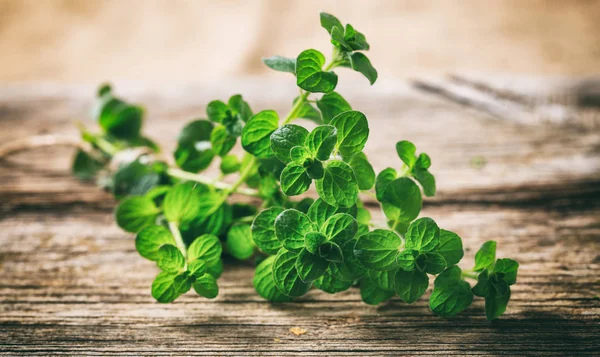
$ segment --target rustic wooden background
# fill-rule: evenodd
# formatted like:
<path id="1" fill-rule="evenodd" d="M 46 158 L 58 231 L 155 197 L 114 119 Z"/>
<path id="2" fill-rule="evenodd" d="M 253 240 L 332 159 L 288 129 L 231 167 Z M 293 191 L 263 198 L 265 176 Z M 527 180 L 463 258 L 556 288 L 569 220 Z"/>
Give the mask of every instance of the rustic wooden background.
<path id="1" fill-rule="evenodd" d="M 493 323 L 486 322 L 481 298 L 456 318 L 444 319 L 431 315 L 425 298 L 410 306 L 395 300 L 375 308 L 362 303 L 356 288 L 334 296 L 315 291 L 293 303 L 273 305 L 256 296 L 251 283 L 252 266 L 229 262 L 220 281 L 221 293 L 214 302 L 189 293 L 170 306 L 156 303 L 150 295 L 150 285 L 157 268 L 136 254 L 132 235 L 117 229 L 112 214 L 115 201 L 93 185 L 79 182 L 68 173 L 73 148 L 56 146 L 16 153 L 0 163 L 0 355 L 191 355 L 246 356 L 503 355 L 599 356 L 600 348 L 600 116 L 597 80 L 514 78 L 466 75 L 402 83 L 381 81 L 371 89 L 364 82 L 340 84 L 340 90 L 356 108 L 370 117 L 372 134 L 366 150 L 378 170 L 401 164 L 394 153 L 395 141 L 409 139 L 431 156 L 440 194 L 426 201 L 422 213 L 461 235 L 467 248 L 463 266 L 471 266 L 474 253 L 484 240 L 498 240 L 498 256 L 516 258 L 522 265 L 506 315 Z M 147 86 L 117 82 L 116 91 L 148 106 L 147 132 L 171 150 L 174 136 L 187 120 L 204 114 L 204 104 L 215 98 L 226 98 L 237 90 L 247 97 L 256 111 L 272 107 L 285 113 L 296 90 L 290 81 L 243 81 L 200 85 Z M 53 134 L 76 139 L 73 120 L 86 120 L 94 89 L 86 85 L 0 85 L 0 144 L 34 135 Z M 307 331 L 298 336 L 288 331 L 295 326 Z"/>

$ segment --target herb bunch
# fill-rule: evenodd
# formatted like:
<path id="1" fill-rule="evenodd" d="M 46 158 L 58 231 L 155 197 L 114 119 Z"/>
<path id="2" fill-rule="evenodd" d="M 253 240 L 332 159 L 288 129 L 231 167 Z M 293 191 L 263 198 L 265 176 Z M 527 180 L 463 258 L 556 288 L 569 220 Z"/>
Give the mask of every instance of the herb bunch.
<path id="1" fill-rule="evenodd" d="M 192 289 L 205 298 L 218 296 L 218 280 L 223 270 L 222 253 L 238 259 L 255 261 L 254 287 L 260 296 L 274 302 L 290 301 L 305 294 L 313 287 L 332 294 L 358 286 L 363 302 L 374 306 L 397 296 L 406 303 L 413 303 L 426 292 L 431 278 L 435 277 L 429 303 L 432 312 L 441 316 L 454 316 L 469 307 L 475 295 L 485 298 L 486 317 L 491 320 L 503 314 L 510 298 L 510 286 L 516 282 L 518 263 L 510 259 L 496 259 L 496 242 L 486 242 L 477 253 L 473 270 L 462 270 L 457 265 L 464 256 L 462 240 L 456 233 L 439 228 L 432 218 L 418 218 L 422 207 L 422 195 L 435 196 L 437 183 L 430 171 L 431 159 L 426 153 L 418 153 L 413 142 L 401 141 L 396 144 L 398 160 L 377 175 L 363 151 L 369 135 L 368 120 L 364 114 L 356 110 L 335 90 L 339 76 L 332 70 L 345 67 L 361 73 L 373 84 L 377 78 L 377 72 L 364 52 L 370 49 L 366 37 L 349 24 L 344 25 L 334 16 L 321 12 L 321 24 L 330 35 L 334 50 L 328 63 L 322 53 L 313 49 L 304 50 L 295 59 L 276 56 L 262 60 L 269 68 L 294 75 L 301 94 L 293 100 L 291 111 L 282 119 L 274 110 L 253 111 L 241 95 L 233 95 L 227 102 L 216 100 L 207 104 L 206 118 L 192 121 L 180 130 L 172 166 L 160 157 L 159 146 L 141 134 L 144 109 L 115 96 L 110 86 L 102 86 L 98 92 L 95 113 L 102 132 L 93 133 L 82 127 L 82 138 L 91 148 L 77 151 L 73 165 L 73 173 L 84 180 L 94 178 L 120 201 L 115 214 L 118 225 L 126 231 L 136 233 L 135 245 L 140 255 L 155 262 L 161 271 L 152 283 L 152 297 L 167 304 Z M 380 203 L 387 220 L 387 228 L 376 228 L 359 196 L 360 192 L 370 193 Z M 215 162 L 219 162 L 220 178 L 212 178 L 201 174 Z M 248 195 L 258 204 L 237 203 L 229 198 L 234 194 Z M 319 197 L 298 199 L 313 183 Z M 311 130 L 294 123 L 298 119 L 308 119 L 317 125 Z M 239 141 L 246 154 L 241 157 L 231 151 Z M 233 174 L 237 179 L 230 185 L 222 179 Z"/>

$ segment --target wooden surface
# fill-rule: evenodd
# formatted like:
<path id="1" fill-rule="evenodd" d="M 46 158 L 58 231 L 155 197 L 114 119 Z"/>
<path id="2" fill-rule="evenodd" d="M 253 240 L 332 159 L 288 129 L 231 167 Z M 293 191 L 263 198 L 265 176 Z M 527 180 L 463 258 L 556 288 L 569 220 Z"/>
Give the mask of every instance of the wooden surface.
<path id="1" fill-rule="evenodd" d="M 463 266 L 471 266 L 474 253 L 484 240 L 498 240 L 498 257 L 512 257 L 521 263 L 519 275 L 506 315 L 492 323 L 486 321 L 481 298 L 457 318 L 443 319 L 430 314 L 426 296 L 411 306 L 395 300 L 373 308 L 362 303 L 356 288 L 334 296 L 314 290 L 294 303 L 273 305 L 263 300 L 252 290 L 252 266 L 229 262 L 220 281 L 221 295 L 211 302 L 189 293 L 170 306 L 156 303 L 150 295 L 150 284 L 158 268 L 135 252 L 133 236 L 118 229 L 111 216 L 115 201 L 92 184 L 77 182 L 67 171 L 73 149 L 56 147 L 18 153 L 0 164 L 0 355 L 113 355 L 284 356 L 509 355 L 599 356 L 600 350 L 600 139 L 597 108 L 580 108 L 566 102 L 573 119 L 560 121 L 531 120 L 526 122 L 507 120 L 506 112 L 488 111 L 489 105 L 473 105 L 473 97 L 466 101 L 401 84 L 382 81 L 370 89 L 362 82 L 341 84 L 340 93 L 370 118 L 371 136 L 366 150 L 377 170 L 401 164 L 394 153 L 395 141 L 409 139 L 431 156 L 440 194 L 426 201 L 422 213 L 462 236 L 467 249 Z M 240 91 L 250 100 L 255 111 L 272 107 L 285 113 L 295 92 L 291 82 L 241 81 L 210 85 L 116 85 L 118 92 L 148 105 L 147 133 L 171 149 L 177 132 L 187 120 L 203 114 L 205 102 Z M 0 86 L 0 143 L 37 134 L 51 133 L 76 137 L 73 120 L 86 118 L 93 93 L 93 87 L 46 85 Z M 509 81 L 503 92 L 483 91 L 497 104 L 510 99 L 506 91 L 535 99 L 537 94 L 553 89 L 558 93 L 576 82 L 568 80 L 558 81 Z M 532 106 L 510 109 L 525 117 Z M 288 330 L 295 326 L 307 331 L 298 337 Z M 441 84 L 445 94 L 455 89 Z"/>

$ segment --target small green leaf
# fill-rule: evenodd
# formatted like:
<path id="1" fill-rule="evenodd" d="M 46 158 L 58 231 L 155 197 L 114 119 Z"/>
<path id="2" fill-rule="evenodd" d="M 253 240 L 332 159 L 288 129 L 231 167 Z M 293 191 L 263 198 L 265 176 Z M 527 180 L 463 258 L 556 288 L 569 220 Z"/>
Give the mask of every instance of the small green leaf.
<path id="1" fill-rule="evenodd" d="M 439 275 L 434 282 L 434 288 L 429 301 L 430 308 L 437 316 L 448 317 L 454 316 L 463 311 L 472 304 L 473 296 L 469 283 L 461 279 L 461 269 L 456 266 L 451 266 Z"/>
<path id="2" fill-rule="evenodd" d="M 331 124 L 337 129 L 337 139 L 336 148 L 344 158 L 350 158 L 363 150 L 368 138 L 369 132 L 368 121 L 364 114 L 358 111 L 349 110 L 338 115 L 331 120 Z"/>
<path id="3" fill-rule="evenodd" d="M 380 172 L 376 179 L 375 187 L 376 193 L 376 197 L 378 201 L 382 202 L 384 198 L 384 193 L 387 185 L 393 181 L 397 178 L 397 173 L 395 169 L 391 168 L 386 168 Z"/>
<path id="4" fill-rule="evenodd" d="M 314 203 L 315 199 L 314 199 L 310 197 L 305 197 L 295 204 L 294 208 L 305 214 L 307 213 L 311 205 Z"/>
<path id="5" fill-rule="evenodd" d="M 162 226 L 155 226 L 146 227 L 137 234 L 135 241 L 136 248 L 140 255 L 150 260 L 155 261 L 159 259 L 159 252 L 160 247 L 166 244 L 176 244 L 169 230 Z"/>
<path id="6" fill-rule="evenodd" d="M 302 281 L 306 282 L 310 282 L 317 279 L 323 275 L 328 267 L 329 263 L 326 259 L 310 252 L 306 249 L 302 249 L 298 255 L 295 264 L 296 269 Z"/>
<path id="7" fill-rule="evenodd" d="M 431 160 L 429 156 L 425 153 L 421 153 L 417 159 L 415 166 L 416 167 L 420 169 L 428 169 L 431 165 Z"/>
<path id="8" fill-rule="evenodd" d="M 297 85 L 304 90 L 315 93 L 328 93 L 334 90 L 337 84 L 338 78 L 334 72 L 323 72 L 322 68 L 325 63 L 325 58 L 321 52 L 313 49 L 308 49 L 299 54 L 296 60 L 296 67 Z"/>
<path id="9" fill-rule="evenodd" d="M 348 163 L 354 172 L 360 190 L 370 190 L 375 183 L 375 173 L 373 168 L 369 162 L 365 154 L 360 152 L 353 156 L 348 162 Z"/>
<path id="10" fill-rule="evenodd" d="M 268 254 L 276 254 L 282 246 L 281 242 L 277 238 L 275 234 L 275 222 L 278 215 L 283 212 L 283 209 L 279 207 L 272 207 L 262 211 L 254 220 L 251 227 L 252 233 L 252 237 L 257 246 L 264 252 Z"/>
<path id="11" fill-rule="evenodd" d="M 382 199 L 382 205 L 385 215 L 389 220 L 403 222 L 409 222 L 416 218 L 420 212 L 422 205 L 421 191 L 414 181 L 406 177 L 399 177 L 386 185 Z"/>
<path id="12" fill-rule="evenodd" d="M 207 265 L 205 264 L 207 263 L 202 260 L 197 260 L 190 262 L 188 265 L 188 271 L 192 277 L 197 279 L 206 273 L 207 273 L 208 269 Z"/>
<path id="13" fill-rule="evenodd" d="M 220 169 L 224 175 L 230 174 L 239 171 L 241 164 L 239 161 L 237 156 L 233 155 L 228 155 L 223 157 L 221 162 L 220 165 Z"/>
<path id="14" fill-rule="evenodd" d="M 171 272 L 178 272 L 185 267 L 185 258 L 177 247 L 173 245 L 169 244 L 165 244 L 160 247 L 158 251 L 158 257 L 157 264 L 160 269 L 164 271 Z"/>
<path id="15" fill-rule="evenodd" d="M 211 275 L 216 279 L 220 277 L 223 272 L 223 263 L 221 259 L 220 259 L 215 262 L 207 267 L 207 272 Z"/>
<path id="16" fill-rule="evenodd" d="M 274 261 L 273 266 L 273 278 L 277 288 L 284 294 L 291 297 L 297 297 L 305 294 L 309 289 L 311 284 L 303 282 L 298 274 L 296 267 L 297 254 L 281 248 Z"/>
<path id="17" fill-rule="evenodd" d="M 216 263 L 220 259 L 222 251 L 222 246 L 219 240 L 215 235 L 209 234 L 205 234 L 195 239 L 189 247 L 187 253 L 188 261 L 193 261 L 198 259 L 202 259 L 204 261 L 210 266 Z"/>
<path id="18" fill-rule="evenodd" d="M 504 293 L 498 290 L 494 286 L 491 289 L 491 294 L 485 298 L 485 304 L 486 316 L 487 320 L 493 320 L 498 318 L 503 315 L 506 310 L 509 301 L 511 296 L 510 290 Z"/>
<path id="19" fill-rule="evenodd" d="M 312 121 L 318 125 L 323 124 L 322 116 L 318 109 L 313 106 L 310 102 L 304 101 L 300 106 L 296 113 L 296 118 L 303 118 Z M 299 99 L 300 101 L 300 97 L 296 97 L 293 102 L 294 106 Z"/>
<path id="20" fill-rule="evenodd" d="M 112 189 L 116 198 L 121 198 L 130 195 L 144 195 L 150 190 L 161 183 L 161 174 L 157 171 L 161 164 L 156 162 L 154 165 L 143 164 L 140 160 L 136 160 L 128 164 L 121 166 L 114 175 Z"/>
<path id="21" fill-rule="evenodd" d="M 435 196 L 436 192 L 436 182 L 434 176 L 428 171 L 424 169 L 413 169 L 413 175 L 419 182 L 423 188 L 424 194 L 429 197 Z"/>
<path id="22" fill-rule="evenodd" d="M 519 266 L 519 263 L 514 260 L 506 258 L 498 259 L 495 264 L 493 270 L 493 274 L 499 274 L 497 273 L 503 274 L 503 279 L 508 285 L 512 285 L 516 283 L 517 278 L 517 274 Z"/>
<path id="23" fill-rule="evenodd" d="M 321 230 L 326 236 L 331 241 L 341 245 L 354 238 L 358 229 L 357 221 L 350 215 L 346 213 L 338 213 L 329 217 L 323 226 Z"/>
<path id="24" fill-rule="evenodd" d="M 259 295 L 269 301 L 276 302 L 281 302 L 290 301 L 291 298 L 282 293 L 276 286 L 273 274 L 273 266 L 276 256 L 269 256 L 258 265 L 255 272 L 253 280 L 253 284 L 256 291 Z"/>
<path id="25" fill-rule="evenodd" d="M 337 142 L 337 129 L 331 125 L 322 125 L 318 126 L 310 132 L 306 139 L 306 146 L 313 156 L 322 161 L 328 160 Z"/>
<path id="26" fill-rule="evenodd" d="M 329 92 L 331 93 L 324 94 L 321 98 L 317 100 L 317 106 L 321 111 L 322 117 L 324 123 L 328 123 L 335 117 L 343 112 L 348 111 L 352 109 L 350 105 L 341 95 L 336 92 Z"/>
<path id="27" fill-rule="evenodd" d="M 413 222 L 409 227 L 405 236 L 405 245 L 407 249 L 413 249 L 422 252 L 429 252 L 434 250 L 437 246 L 439 242 L 440 230 L 436 223 L 431 218 L 425 217 L 426 218 L 421 218 Z"/>
<path id="28" fill-rule="evenodd" d="M 368 57 L 363 54 L 364 53 L 356 52 L 349 55 L 350 62 L 352 69 L 363 74 L 369 81 L 372 86 L 377 79 L 378 74 L 376 69 L 372 65 Z"/>
<path id="29" fill-rule="evenodd" d="M 205 274 L 200 277 L 196 279 L 192 286 L 198 295 L 205 297 L 205 298 L 212 299 L 218 296 L 219 289 L 216 280 L 211 274 Z"/>
<path id="30" fill-rule="evenodd" d="M 271 148 L 278 159 L 285 163 L 288 163 L 292 161 L 290 155 L 291 149 L 296 146 L 303 146 L 309 133 L 308 130 L 303 127 L 293 124 L 286 124 L 276 129 L 270 136 L 270 142 Z"/>
<path id="31" fill-rule="evenodd" d="M 234 116 L 238 116 L 243 122 L 248 122 L 251 117 L 252 117 L 253 113 L 248 103 L 244 101 L 241 95 L 237 94 L 230 97 L 228 101 L 228 105 Z"/>
<path id="32" fill-rule="evenodd" d="M 312 222 L 316 224 L 320 230 L 321 229 L 329 217 L 330 217 L 337 213 L 347 213 L 352 216 L 356 216 L 357 209 L 355 204 L 348 208 L 336 206 L 331 205 L 325 202 L 323 199 L 319 198 L 313 202 L 309 209 L 307 214 Z"/>
<path id="33" fill-rule="evenodd" d="M 326 242 L 319 246 L 318 255 L 323 258 L 329 262 L 336 263 L 344 263 L 344 257 L 341 249 L 339 245 L 333 242 Z"/>
<path id="34" fill-rule="evenodd" d="M 301 165 L 292 163 L 287 165 L 281 174 L 280 180 L 281 184 L 281 188 L 284 194 L 288 196 L 295 196 L 303 193 L 309 188 L 312 181 L 308 175 L 305 167 Z"/>
<path id="35" fill-rule="evenodd" d="M 344 162 L 337 160 L 333 160 L 326 165 L 324 175 L 322 179 L 316 181 L 316 188 L 319 195 L 325 202 L 331 205 L 337 205 L 345 207 L 349 207 L 356 203 L 359 191 L 357 181 L 351 168 Z"/>
<path id="36" fill-rule="evenodd" d="M 427 289 L 429 280 L 427 275 L 419 270 L 415 270 L 409 272 L 399 269 L 396 274 L 395 279 L 395 287 L 397 295 L 405 302 L 411 304 L 421 297 Z"/>
<path id="37" fill-rule="evenodd" d="M 142 126 L 144 111 L 141 107 L 128 104 L 121 100 L 109 95 L 101 97 L 101 108 L 98 120 L 101 127 L 113 136 L 120 139 L 132 139 L 138 137 Z"/>
<path id="38" fill-rule="evenodd" d="M 441 273 L 447 266 L 447 264 L 443 256 L 440 254 L 431 252 L 421 255 L 424 256 L 424 267 L 423 272 L 434 275 Z"/>
<path id="39" fill-rule="evenodd" d="M 290 151 L 290 157 L 292 162 L 300 165 L 304 165 L 305 164 L 307 160 L 311 160 L 312 156 L 308 149 L 306 147 L 302 146 L 294 146 Z"/>
<path id="40" fill-rule="evenodd" d="M 169 222 L 179 223 L 188 222 L 197 216 L 199 212 L 198 209 L 201 203 L 201 197 L 196 190 L 198 185 L 190 181 L 176 185 L 167 193 L 163 202 L 163 211 L 166 218 Z"/>
<path id="41" fill-rule="evenodd" d="M 358 239 L 354 248 L 354 254 L 361 263 L 368 268 L 379 270 L 390 270 L 397 266 L 395 261 L 398 254 L 398 250 L 401 244 L 401 238 L 394 232 L 389 230 L 377 229 L 362 236 Z"/>
<path id="42" fill-rule="evenodd" d="M 160 210 L 155 206 L 154 202 L 151 198 L 144 196 L 130 196 L 120 202 L 116 209 L 115 215 L 118 226 L 128 232 L 136 233 L 144 228 L 155 224 Z"/>
<path id="43" fill-rule="evenodd" d="M 371 277 L 366 277 L 360 280 L 360 290 L 362 301 L 370 305 L 377 305 L 390 299 L 394 295 L 394 291 L 387 291 L 380 288 L 369 278 Z"/>
<path id="44" fill-rule="evenodd" d="M 462 258 L 464 254 L 462 242 L 461 238 L 456 234 L 456 233 L 442 229 L 440 231 L 439 244 L 436 250 L 436 252 L 442 255 L 446 261 L 449 267 L 450 266 L 457 264 Z"/>
<path id="45" fill-rule="evenodd" d="M 481 247 L 475 256 L 475 267 L 472 269 L 477 272 L 485 270 L 493 264 L 495 260 L 496 252 L 496 241 L 486 241 Z"/>
<path id="46" fill-rule="evenodd" d="M 341 246 L 344 259 L 344 263 L 331 263 L 329 269 L 332 274 L 337 278 L 344 281 L 354 281 L 361 278 L 367 274 L 367 269 L 356 257 L 354 253 L 354 248 L 356 244 L 356 239 L 352 239 Z"/>
<path id="47" fill-rule="evenodd" d="M 196 120 L 186 125 L 181 131 L 178 138 L 178 145 L 174 155 L 176 164 L 184 170 L 191 172 L 197 172 L 206 169 L 212 161 L 214 154 L 210 140 L 213 128 L 213 124 L 206 120 Z"/>
<path id="48" fill-rule="evenodd" d="M 279 56 L 273 56 L 271 57 L 262 59 L 263 63 L 270 68 L 277 71 L 286 72 L 290 73 L 295 74 L 295 69 L 296 59 Z"/>
<path id="49" fill-rule="evenodd" d="M 72 167 L 72 171 L 74 175 L 78 178 L 82 180 L 89 180 L 93 179 L 98 172 L 103 168 L 103 165 L 83 150 L 77 150 L 76 154 L 73 161 Z"/>
<path id="50" fill-rule="evenodd" d="M 332 294 L 338 293 L 349 289 L 353 285 L 353 281 L 345 281 L 339 279 L 331 273 L 328 269 L 320 278 L 313 281 L 314 286 L 323 291 L 327 293 Z"/>
<path id="51" fill-rule="evenodd" d="M 305 240 L 304 246 L 306 250 L 313 254 L 317 254 L 319 246 L 325 242 L 327 241 L 327 237 L 321 233 L 319 232 L 309 232 L 305 234 L 305 237 L 304 242 Z"/>
<path id="52" fill-rule="evenodd" d="M 416 154 L 416 148 L 414 144 L 408 141 L 401 141 L 396 143 L 396 150 L 399 157 L 408 167 L 410 169 L 412 169 L 417 159 Z"/>
<path id="53" fill-rule="evenodd" d="M 401 251 L 396 258 L 396 261 L 400 268 L 406 271 L 412 271 L 416 269 L 416 262 L 419 255 L 418 251 L 411 249 L 406 249 Z"/>
<path id="54" fill-rule="evenodd" d="M 224 119 L 230 115 L 229 109 L 228 105 L 223 102 L 219 100 L 215 100 L 208 103 L 206 110 L 207 115 L 210 121 L 218 123 L 222 123 Z"/>
<path id="55" fill-rule="evenodd" d="M 248 152 L 259 158 L 267 158 L 273 155 L 273 151 L 271 148 L 271 136 L 278 128 L 279 116 L 274 110 L 264 110 L 252 116 L 243 129 L 241 139 L 243 148 Z"/>
<path id="56" fill-rule="evenodd" d="M 398 268 L 386 271 L 382 271 L 370 270 L 368 271 L 368 275 L 373 282 L 377 285 L 377 287 L 383 290 L 388 291 L 395 292 L 395 276 Z"/>
<path id="57" fill-rule="evenodd" d="M 178 273 L 166 272 L 160 272 L 156 277 L 153 282 L 151 291 L 152 295 L 158 302 L 163 303 L 169 303 L 174 301 L 180 294 L 177 290 L 175 286 L 175 279 L 179 277 Z"/>
<path id="58" fill-rule="evenodd" d="M 322 27 L 326 29 L 328 33 L 332 32 L 333 27 L 337 27 L 343 30 L 343 26 L 341 22 L 334 16 L 330 14 L 324 12 L 320 12 L 320 22 Z"/>
<path id="59" fill-rule="evenodd" d="M 255 244 L 252 239 L 252 234 L 250 225 L 246 224 L 236 224 L 230 228 L 227 234 L 226 243 L 227 251 L 235 258 L 241 260 L 249 259 L 254 253 Z"/>
<path id="60" fill-rule="evenodd" d="M 294 209 L 287 209 L 277 216 L 275 223 L 275 232 L 276 236 L 282 244 L 287 250 L 296 251 L 296 252 L 300 250 L 304 247 L 304 237 L 307 233 L 315 231 L 315 228 L 307 215 Z"/>
<path id="61" fill-rule="evenodd" d="M 309 178 L 316 180 L 321 179 L 324 177 L 325 171 L 322 162 L 317 160 L 313 160 L 307 168 L 306 171 Z"/>
<path id="62" fill-rule="evenodd" d="M 222 157 L 228 154 L 231 149 L 235 146 L 236 142 L 236 137 L 229 134 L 226 128 L 222 125 L 217 125 L 211 133 L 210 141 L 212 146 L 214 153 Z"/>

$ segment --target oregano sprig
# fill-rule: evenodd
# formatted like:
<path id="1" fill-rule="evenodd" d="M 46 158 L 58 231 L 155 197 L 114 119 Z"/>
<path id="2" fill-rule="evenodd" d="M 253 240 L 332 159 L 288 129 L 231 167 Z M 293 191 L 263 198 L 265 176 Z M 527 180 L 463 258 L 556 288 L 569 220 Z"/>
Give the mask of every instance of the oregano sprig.
<path id="1" fill-rule="evenodd" d="M 433 283 L 429 304 L 432 312 L 443 317 L 453 316 L 470 307 L 475 295 L 485 299 L 486 318 L 492 320 L 503 314 L 510 298 L 510 286 L 516 283 L 518 263 L 510 259 L 496 259 L 496 242 L 486 242 L 476 254 L 474 268 L 465 271 L 458 266 L 464 254 L 462 240 L 456 233 L 440 228 L 432 218 L 420 217 L 424 196 L 436 195 L 436 181 L 430 170 L 432 161 L 426 153 L 418 153 L 414 144 L 404 140 L 396 143 L 397 158 L 377 174 L 363 151 L 370 134 L 368 118 L 336 92 L 339 68 L 350 68 L 361 73 L 373 84 L 377 79 L 377 72 L 364 52 L 370 48 L 365 36 L 349 24 L 344 25 L 333 15 L 321 13 L 320 22 L 329 35 L 333 48 L 330 58 L 315 49 L 304 50 L 295 57 L 273 56 L 262 60 L 269 68 L 293 75 L 300 94 L 290 101 L 291 110 L 284 116 L 269 108 L 255 113 L 241 95 L 233 95 L 227 101 L 215 100 L 208 103 L 205 116 L 192 120 L 181 129 L 172 158 L 165 160 L 156 144 L 141 133 L 145 110 L 118 97 L 109 85 L 99 88 L 94 114 L 101 130 L 96 133 L 81 127 L 82 138 L 92 149 L 77 151 L 73 164 L 73 173 L 81 179 L 95 179 L 120 201 L 115 211 L 116 223 L 127 232 L 136 233 L 135 246 L 141 256 L 156 263 L 159 272 L 151 285 L 151 294 L 158 302 L 172 302 L 192 288 L 198 295 L 211 299 L 218 295 L 218 279 L 223 271 L 222 253 L 240 260 L 253 260 L 257 267 L 252 283 L 260 296 L 272 302 L 292 301 L 314 288 L 333 294 L 358 286 L 363 302 L 376 306 L 396 296 L 408 304 L 419 300 Z M 361 200 L 361 191 L 381 203 L 387 226 L 377 226 Z M 236 203 L 233 194 L 251 195 L 258 204 Z M 220 177 L 209 177 L 201 172 L 218 165 Z M 318 199 L 294 197 L 308 192 L 312 185 Z M 298 119 L 310 120 L 317 125 L 308 130 Z M 233 149 L 239 142 L 245 152 L 241 157 Z M 223 181 L 224 176 L 236 177 L 229 183 Z"/>

